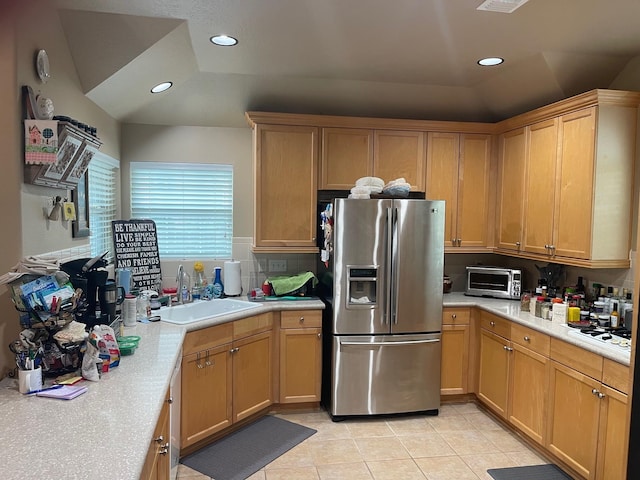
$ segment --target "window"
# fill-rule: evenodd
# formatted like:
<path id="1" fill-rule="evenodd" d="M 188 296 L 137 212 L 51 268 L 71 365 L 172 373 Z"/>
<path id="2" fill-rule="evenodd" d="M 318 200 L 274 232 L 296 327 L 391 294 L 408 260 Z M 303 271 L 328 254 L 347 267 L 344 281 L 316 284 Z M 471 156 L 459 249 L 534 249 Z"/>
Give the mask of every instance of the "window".
<path id="1" fill-rule="evenodd" d="M 159 251 L 161 258 L 182 259 L 231 259 L 233 224 L 233 166 L 221 164 L 202 164 L 139 162 L 131 162 L 131 218 L 153 220 L 156 224 Z"/>
<path id="2" fill-rule="evenodd" d="M 117 218 L 119 162 L 103 154 L 96 153 L 89 164 L 89 225 L 91 233 L 90 240 L 91 255 L 96 256 L 108 251 L 108 258 L 113 259 L 111 221 Z"/>

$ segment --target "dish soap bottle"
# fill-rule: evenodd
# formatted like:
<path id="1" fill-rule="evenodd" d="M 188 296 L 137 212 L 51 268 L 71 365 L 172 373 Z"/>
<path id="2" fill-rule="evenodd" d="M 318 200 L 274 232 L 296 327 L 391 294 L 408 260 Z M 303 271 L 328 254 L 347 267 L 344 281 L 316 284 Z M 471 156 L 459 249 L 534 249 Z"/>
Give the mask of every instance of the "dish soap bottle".
<path id="1" fill-rule="evenodd" d="M 223 294 L 224 288 L 221 278 L 221 267 L 215 267 L 214 271 L 213 286 L 213 298 L 221 298 Z"/>

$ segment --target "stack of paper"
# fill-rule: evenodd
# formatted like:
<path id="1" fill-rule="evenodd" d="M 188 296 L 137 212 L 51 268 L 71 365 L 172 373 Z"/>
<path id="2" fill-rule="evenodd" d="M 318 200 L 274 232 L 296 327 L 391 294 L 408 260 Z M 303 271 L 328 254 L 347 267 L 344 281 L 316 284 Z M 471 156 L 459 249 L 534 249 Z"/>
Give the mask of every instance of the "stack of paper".
<path id="1" fill-rule="evenodd" d="M 37 396 L 62 399 L 67 400 L 72 399 L 86 392 L 89 389 L 85 386 L 80 386 L 64 385 L 58 388 L 48 389 L 36 393 L 36 397 Z"/>

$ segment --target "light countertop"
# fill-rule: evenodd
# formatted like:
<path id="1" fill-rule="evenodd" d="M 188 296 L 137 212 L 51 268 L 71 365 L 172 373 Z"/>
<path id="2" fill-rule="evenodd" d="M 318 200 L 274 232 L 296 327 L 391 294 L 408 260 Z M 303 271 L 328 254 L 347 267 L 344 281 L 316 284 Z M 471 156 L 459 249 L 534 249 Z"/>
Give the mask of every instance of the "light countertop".
<path id="1" fill-rule="evenodd" d="M 89 391 L 70 401 L 21 395 L 17 390 L 16 382 L 12 379 L 4 379 L 0 384 L 0 431 L 4 440 L 0 445 L 0 456 L 3 460 L 2 478 L 8 480 L 28 478 L 38 478 L 43 480 L 101 478 L 135 479 L 139 477 L 173 371 L 175 365 L 180 359 L 185 332 L 274 310 L 324 309 L 323 301 L 311 299 L 302 301 L 273 301 L 261 303 L 260 308 L 182 326 L 161 322 L 125 327 L 124 335 L 140 335 L 142 339 L 134 355 L 122 357 L 119 366 L 104 374 L 98 382 L 83 382 Z M 620 363 L 629 365 L 629 355 L 613 353 L 568 334 L 568 327 L 537 318 L 527 312 L 520 312 L 520 302 L 514 301 L 470 297 L 457 293 L 443 295 L 444 307 L 477 307 L 602 355 Z"/>
<path id="2" fill-rule="evenodd" d="M 443 295 L 443 307 L 479 307 L 489 312 L 546 334 L 603 356 L 619 363 L 626 365 L 630 365 L 630 348 L 625 349 L 617 347 L 613 348 L 589 337 L 578 336 L 574 333 L 569 333 L 574 329 L 565 325 L 536 317 L 532 313 L 520 310 L 520 301 L 512 300 L 506 300 L 467 296 L 462 293 L 451 293 Z"/>
<path id="3" fill-rule="evenodd" d="M 133 355 L 121 357 L 120 365 L 103 374 L 98 382 L 84 381 L 78 385 L 88 386 L 88 391 L 72 400 L 63 400 L 23 395 L 19 393 L 15 379 L 6 378 L 0 382 L 0 451 L 2 480 L 33 478 L 44 480 L 84 480 L 89 478 L 134 479 L 139 478 L 175 365 L 180 360 L 183 340 L 187 330 L 193 330 L 274 310 L 309 309 L 322 309 L 325 305 L 319 300 L 273 301 L 261 303 L 261 307 L 211 321 L 207 320 L 183 327 L 163 322 L 148 323 L 124 328 L 124 335 L 140 335 L 141 339 L 139 346 Z"/>

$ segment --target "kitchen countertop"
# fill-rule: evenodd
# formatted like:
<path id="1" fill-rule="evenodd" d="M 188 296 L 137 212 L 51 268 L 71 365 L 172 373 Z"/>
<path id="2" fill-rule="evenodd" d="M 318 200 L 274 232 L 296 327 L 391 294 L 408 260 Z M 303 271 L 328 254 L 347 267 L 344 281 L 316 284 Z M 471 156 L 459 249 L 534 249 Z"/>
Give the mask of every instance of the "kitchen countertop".
<path id="1" fill-rule="evenodd" d="M 0 442 L 0 456 L 3 460 L 3 479 L 39 478 L 43 479 L 130 478 L 138 478 L 157 422 L 176 362 L 180 359 L 182 345 L 186 332 L 275 310 L 324 309 L 324 303 L 317 299 L 294 301 L 275 301 L 261 302 L 259 308 L 181 326 L 163 322 L 147 323 L 125 328 L 124 335 L 140 335 L 142 339 L 134 355 L 122 357 L 119 366 L 104 374 L 98 382 L 83 382 L 89 389 L 87 393 L 69 401 L 21 395 L 18 391 L 15 380 L 6 378 L 0 382 L 0 430 L 5 441 Z M 629 354 L 613 352 L 568 334 L 569 327 L 538 318 L 527 312 L 520 312 L 520 302 L 467 296 L 460 293 L 450 293 L 443 296 L 443 307 L 476 307 L 581 347 L 623 364 L 629 365 Z"/>
<path id="2" fill-rule="evenodd" d="M 71 400 L 63 400 L 22 395 L 17 391 L 17 382 L 7 377 L 0 382 L 0 430 L 3 440 L 0 444 L 0 457 L 2 461 L 2 480 L 37 478 L 45 480 L 98 478 L 133 479 L 139 478 L 175 365 L 180 359 L 185 332 L 274 310 L 323 309 L 324 305 L 319 299 L 260 302 L 261 307 L 235 314 L 182 326 L 161 322 L 148 323 L 124 328 L 124 335 L 140 335 L 140 345 L 133 355 L 122 357 L 119 366 L 104 374 L 98 382 L 83 381 L 81 385 L 87 386 L 89 391 Z"/>
<path id="3" fill-rule="evenodd" d="M 625 365 L 630 365 L 630 349 L 624 350 L 620 348 L 613 349 L 601 344 L 595 343 L 569 332 L 574 329 L 565 325 L 536 317 L 532 313 L 520 310 L 520 301 L 467 296 L 462 293 L 452 292 L 443 296 L 443 307 L 478 307 L 488 312 L 502 317 L 530 328 L 547 334 L 554 337 Z"/>

